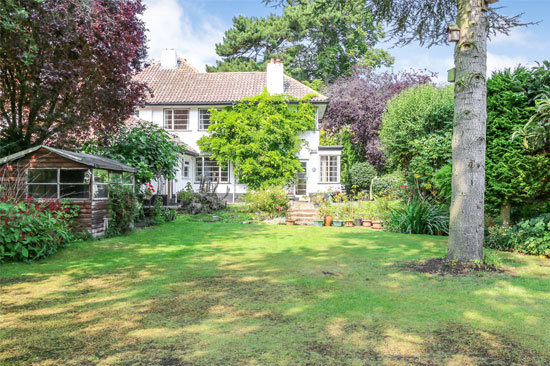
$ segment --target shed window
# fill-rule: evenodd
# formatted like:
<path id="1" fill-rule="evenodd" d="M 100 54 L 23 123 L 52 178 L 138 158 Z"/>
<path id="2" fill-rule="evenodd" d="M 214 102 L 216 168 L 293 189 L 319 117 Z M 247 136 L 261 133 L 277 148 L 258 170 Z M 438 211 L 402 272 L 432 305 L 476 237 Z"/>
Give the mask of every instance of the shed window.
<path id="1" fill-rule="evenodd" d="M 94 199 L 104 199 L 108 198 L 108 171 L 104 170 L 96 169 L 94 172 L 94 196 L 93 194 Z"/>
<path id="2" fill-rule="evenodd" d="M 203 176 L 206 181 L 217 181 L 221 183 L 229 183 L 229 172 L 228 168 L 223 169 L 218 165 L 216 161 L 207 157 L 203 156 L 198 158 L 196 164 L 196 173 L 195 178 L 198 183 Z"/>
<path id="3" fill-rule="evenodd" d="M 189 109 L 164 109 L 164 128 L 171 130 L 188 130 L 189 126 Z"/>
<path id="4" fill-rule="evenodd" d="M 184 160 L 182 164 L 182 178 L 189 179 L 190 175 L 190 161 L 188 160 Z"/>
<path id="5" fill-rule="evenodd" d="M 42 198 L 55 199 L 60 198 L 85 199 L 89 199 L 89 174 L 87 170 L 79 169 L 28 169 L 28 195 L 35 198 Z"/>

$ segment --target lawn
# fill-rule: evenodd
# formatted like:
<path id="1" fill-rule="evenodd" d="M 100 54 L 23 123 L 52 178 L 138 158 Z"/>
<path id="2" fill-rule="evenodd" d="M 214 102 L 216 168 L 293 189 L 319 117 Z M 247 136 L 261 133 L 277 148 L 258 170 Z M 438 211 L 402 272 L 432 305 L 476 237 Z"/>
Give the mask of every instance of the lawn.
<path id="1" fill-rule="evenodd" d="M 513 254 L 500 254 L 507 272 L 474 274 L 463 277 L 442 276 L 404 271 L 402 265 L 410 261 L 442 256 L 446 246 L 445 238 L 394 234 L 359 228 L 296 227 L 199 222 L 180 217 L 176 222 L 134 232 L 130 236 L 76 244 L 37 264 L 0 264 L 0 365 L 458 365 L 550 365 L 550 260 Z"/>

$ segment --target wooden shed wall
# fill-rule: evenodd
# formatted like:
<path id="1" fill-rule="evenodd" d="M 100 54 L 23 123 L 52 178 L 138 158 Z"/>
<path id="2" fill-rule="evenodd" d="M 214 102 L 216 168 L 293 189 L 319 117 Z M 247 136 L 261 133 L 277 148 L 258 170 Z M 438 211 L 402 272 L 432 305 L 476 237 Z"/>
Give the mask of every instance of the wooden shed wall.
<path id="1" fill-rule="evenodd" d="M 60 156 L 45 149 L 40 149 L 20 159 L 7 164 L 8 167 L 19 168 L 42 169 L 55 168 L 68 169 L 91 169 L 91 167 Z M 106 209 L 107 201 L 95 201 L 89 200 L 74 200 L 72 201 L 80 207 L 78 221 L 86 229 L 95 236 L 103 235 L 104 231 L 103 223 L 103 219 L 106 215 Z M 91 187 L 90 183 L 90 197 L 92 197 Z"/>

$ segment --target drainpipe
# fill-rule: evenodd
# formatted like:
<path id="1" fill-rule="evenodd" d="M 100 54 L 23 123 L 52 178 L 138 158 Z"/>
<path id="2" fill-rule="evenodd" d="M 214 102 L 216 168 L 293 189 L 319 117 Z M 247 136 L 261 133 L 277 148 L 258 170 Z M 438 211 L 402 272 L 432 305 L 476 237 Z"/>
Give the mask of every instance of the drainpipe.
<path id="1" fill-rule="evenodd" d="M 233 182 L 234 180 L 233 187 L 233 196 L 232 203 L 235 203 L 236 199 L 235 196 L 236 198 L 236 177 L 233 173 Z M 232 165 L 231 162 L 230 165 Z"/>

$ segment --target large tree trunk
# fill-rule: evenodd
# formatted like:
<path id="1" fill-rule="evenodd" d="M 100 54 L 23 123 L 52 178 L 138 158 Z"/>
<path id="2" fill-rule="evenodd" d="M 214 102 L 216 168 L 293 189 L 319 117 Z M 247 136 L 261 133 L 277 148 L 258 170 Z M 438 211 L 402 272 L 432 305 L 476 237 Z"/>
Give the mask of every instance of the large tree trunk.
<path id="1" fill-rule="evenodd" d="M 455 49 L 456 82 L 455 87 L 455 114 L 452 145 L 453 152 L 452 195 L 450 219 L 448 258 L 462 261 L 483 260 L 485 173 L 486 129 L 486 74 L 488 26 L 487 15 L 482 8 L 482 0 L 459 0 L 458 23 L 461 30 L 461 39 Z"/>

